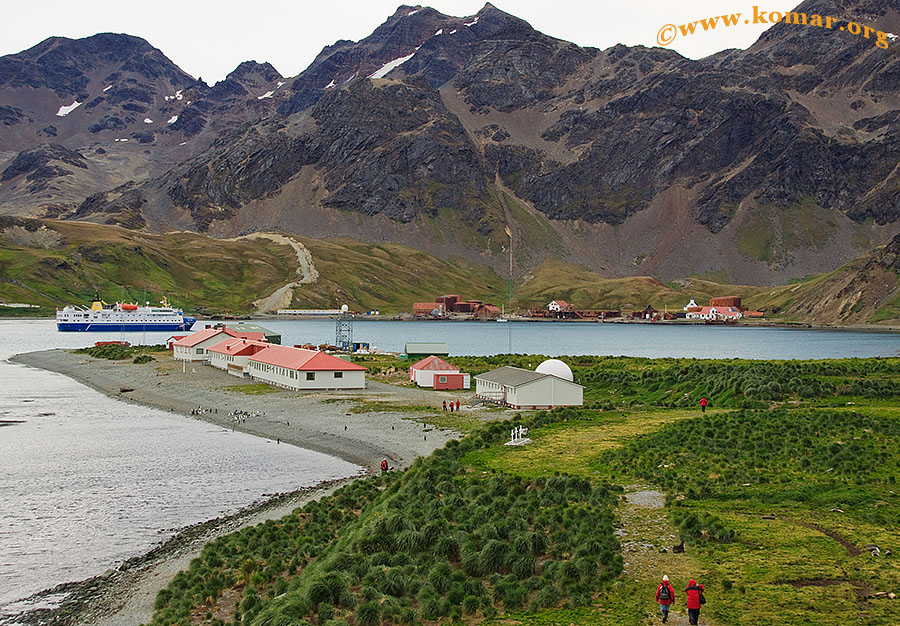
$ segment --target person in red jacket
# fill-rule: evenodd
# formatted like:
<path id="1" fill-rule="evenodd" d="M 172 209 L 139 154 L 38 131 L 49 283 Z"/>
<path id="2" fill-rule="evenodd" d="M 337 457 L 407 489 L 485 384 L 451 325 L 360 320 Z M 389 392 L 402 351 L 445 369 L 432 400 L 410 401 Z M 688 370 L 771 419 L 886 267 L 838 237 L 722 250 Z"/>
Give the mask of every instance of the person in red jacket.
<path id="1" fill-rule="evenodd" d="M 706 397 L 702 397 L 700 401 L 701 412 L 705 412 L 708 402 Z"/>
<path id="2" fill-rule="evenodd" d="M 381 473 L 384 474 L 388 471 L 389 467 L 388 462 L 386 458 L 384 458 L 381 463 L 380 468 L 381 466 Z"/>
<path id="3" fill-rule="evenodd" d="M 701 598 L 704 591 L 704 586 L 696 582 L 695 579 L 690 579 L 689 584 L 685 591 L 687 595 L 687 600 L 686 605 L 688 612 L 689 625 L 696 626 L 698 623 L 701 606 Z"/>
<path id="4" fill-rule="evenodd" d="M 670 606 L 675 602 L 675 593 L 673 587 L 670 585 L 668 576 L 664 575 L 661 582 L 656 591 L 656 599 L 659 604 L 662 617 L 662 623 L 666 623 L 667 621 Z"/>

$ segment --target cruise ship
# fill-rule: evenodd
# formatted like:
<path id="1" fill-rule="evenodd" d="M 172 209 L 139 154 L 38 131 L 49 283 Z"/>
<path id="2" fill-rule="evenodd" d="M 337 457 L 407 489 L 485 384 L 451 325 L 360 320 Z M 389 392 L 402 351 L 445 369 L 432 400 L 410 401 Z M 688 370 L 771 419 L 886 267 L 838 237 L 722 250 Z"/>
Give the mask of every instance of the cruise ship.
<path id="1" fill-rule="evenodd" d="M 99 299 L 94 300 L 90 308 L 69 305 L 61 309 L 57 309 L 56 316 L 58 331 L 170 331 L 189 330 L 197 319 L 184 316 L 183 310 L 171 307 L 164 298 L 159 306 L 141 305 L 129 303 L 108 304 Z"/>

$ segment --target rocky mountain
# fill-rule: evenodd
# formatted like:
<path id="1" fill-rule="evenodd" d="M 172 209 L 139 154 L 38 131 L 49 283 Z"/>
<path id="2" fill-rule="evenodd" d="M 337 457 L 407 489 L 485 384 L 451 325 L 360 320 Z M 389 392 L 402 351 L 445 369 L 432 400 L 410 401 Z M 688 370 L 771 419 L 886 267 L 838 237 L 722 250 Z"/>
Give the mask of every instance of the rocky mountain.
<path id="1" fill-rule="evenodd" d="M 5 161 L 0 179 L 0 201 L 6 214 L 66 215 L 88 195 L 133 180 L 143 180 L 161 173 L 190 156 L 203 151 L 219 134 L 246 122 L 262 119 L 274 113 L 284 96 L 276 91 L 285 84 L 282 76 L 270 65 L 244 62 L 224 80 L 210 87 L 181 71 L 163 53 L 138 37 L 107 33 L 79 40 L 53 37 L 24 52 L 0 58 L 0 162 Z"/>
<path id="2" fill-rule="evenodd" d="M 850 262 L 834 271 L 796 285 L 777 288 L 753 303 L 768 311 L 772 315 L 806 322 L 832 324 L 896 324 L 900 317 L 900 234 L 886 245 Z"/>
<path id="3" fill-rule="evenodd" d="M 0 200 L 6 213 L 69 215 L 70 199 L 83 194 L 73 218 L 154 230 L 189 229 L 224 237 L 267 228 L 316 237 L 340 235 L 371 241 L 399 241 L 442 255 L 465 254 L 505 268 L 510 242 L 518 273 L 551 256 L 587 266 L 606 276 L 651 275 L 666 279 L 694 274 L 734 283 L 773 284 L 836 267 L 900 233 L 900 57 L 896 53 L 900 14 L 888 0 L 808 0 L 796 8 L 797 15 L 840 16 L 831 29 L 798 23 L 776 23 L 748 51 L 728 50 L 695 62 L 667 49 L 617 46 L 601 51 L 554 39 L 489 4 L 472 17 L 449 17 L 427 7 L 403 6 L 365 40 L 330 45 L 297 77 L 284 79 L 270 66 L 246 62 L 213 88 L 157 69 L 165 84 L 156 94 L 181 94 L 183 104 L 145 146 L 155 166 L 106 172 L 108 185 L 62 187 L 63 181 L 100 166 L 94 153 L 111 147 L 86 144 L 76 116 L 125 119 L 124 103 L 85 104 L 67 113 L 66 141 L 48 141 L 14 96 L 37 70 L 0 59 L 0 119 L 28 129 L 0 173 Z M 57 69 L 31 82 L 60 89 L 46 109 L 100 86 L 99 70 L 75 65 L 70 79 L 62 80 Z M 38 65 L 47 42 L 22 54 Z M 132 150 L 141 123 L 132 115 L 128 149 Z M 867 26 L 868 38 L 843 29 L 851 22 Z M 164 95 L 144 105 L 161 108 L 174 102 Z M 132 68 L 124 51 L 110 61 Z M 156 59 L 153 48 L 137 46 L 143 57 Z M 29 93 L 52 88 L 28 84 Z"/>

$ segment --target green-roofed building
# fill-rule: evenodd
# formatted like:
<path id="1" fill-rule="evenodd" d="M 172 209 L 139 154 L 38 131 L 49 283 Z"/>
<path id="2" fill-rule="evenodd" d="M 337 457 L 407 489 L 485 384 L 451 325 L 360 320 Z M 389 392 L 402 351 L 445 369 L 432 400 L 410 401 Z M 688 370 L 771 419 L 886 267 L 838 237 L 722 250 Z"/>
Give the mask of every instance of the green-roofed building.
<path id="1" fill-rule="evenodd" d="M 233 330 L 239 332 L 252 332 L 263 333 L 265 340 L 273 344 L 281 345 L 281 335 L 252 322 L 236 321 L 230 321 L 224 324 L 224 325 Z"/>
<path id="2" fill-rule="evenodd" d="M 404 351 L 408 358 L 416 360 L 430 356 L 448 356 L 449 354 L 446 342 L 409 342 L 405 344 Z"/>

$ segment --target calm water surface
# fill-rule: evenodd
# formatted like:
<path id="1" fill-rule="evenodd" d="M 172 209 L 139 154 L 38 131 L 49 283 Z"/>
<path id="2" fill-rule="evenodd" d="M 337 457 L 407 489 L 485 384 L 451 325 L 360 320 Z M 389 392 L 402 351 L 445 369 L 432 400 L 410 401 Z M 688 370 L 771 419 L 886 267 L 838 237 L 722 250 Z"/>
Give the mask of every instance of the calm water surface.
<path id="1" fill-rule="evenodd" d="M 28 608 L 11 602 L 57 584 L 97 575 L 124 559 L 144 553 L 179 528 L 243 508 L 268 494 L 290 491 L 326 480 L 358 474 L 362 468 L 329 456 L 223 429 L 204 422 L 113 400 L 64 376 L 7 362 L 9 354 L 58 346 L 83 346 L 97 340 L 95 334 L 57 334 L 52 323 L 2 321 L 0 331 L 0 420 L 22 422 L 0 427 L 0 607 L 0 616 Z M 162 342 L 166 337 L 147 333 L 148 342 Z M 141 342 L 141 332 L 127 338 Z"/>
<path id="2" fill-rule="evenodd" d="M 814 359 L 889 356 L 900 356 L 900 333 L 883 331 L 848 331 L 693 325 L 623 324 L 588 322 L 452 322 L 448 321 L 382 322 L 361 320 L 354 323 L 353 341 L 367 341 L 383 350 L 402 352 L 406 342 L 446 342 L 451 355 L 489 355 L 508 352 L 557 356 L 566 355 L 606 355 L 652 357 L 778 359 Z M 282 344 L 335 342 L 335 323 L 331 320 L 262 320 L 260 324 L 282 335 Z"/>
<path id="3" fill-rule="evenodd" d="M 87 578 L 148 549 L 175 529 L 244 507 L 267 493 L 280 492 L 359 472 L 359 468 L 331 457 L 229 431 L 205 423 L 113 400 L 63 376 L 6 362 L 11 354 L 60 347 L 82 347 L 100 339 L 125 339 L 135 343 L 161 343 L 172 333 L 58 333 L 52 320 L 16 321 L 0 321 L 0 420 L 22 420 L 16 424 L 0 428 L 0 506 L 4 515 L 0 531 L 0 615 L 4 604 L 65 581 Z M 900 333 L 732 327 L 581 323 L 380 322 L 361 320 L 354 323 L 354 341 L 367 341 L 379 349 L 401 352 L 409 341 L 446 341 L 451 355 L 487 355 L 510 352 L 559 356 L 591 354 L 655 357 L 789 359 L 900 356 Z M 282 344 L 335 342 L 333 320 L 264 320 L 259 323 L 282 335 Z"/>

